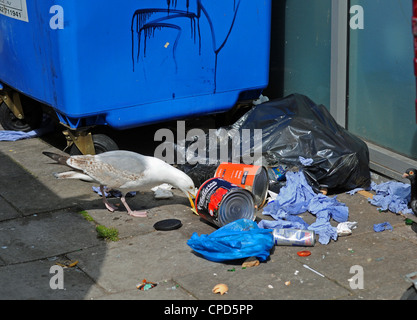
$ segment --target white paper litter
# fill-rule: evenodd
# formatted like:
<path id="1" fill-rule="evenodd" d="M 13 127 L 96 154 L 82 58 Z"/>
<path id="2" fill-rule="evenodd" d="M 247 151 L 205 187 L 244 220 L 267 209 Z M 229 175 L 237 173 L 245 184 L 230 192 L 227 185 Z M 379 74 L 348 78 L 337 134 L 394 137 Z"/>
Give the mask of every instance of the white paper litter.
<path id="1" fill-rule="evenodd" d="M 154 198 L 157 199 L 168 199 L 173 197 L 173 193 L 170 191 L 173 187 L 170 185 L 166 183 L 165 183 L 151 189 L 154 193 Z"/>
<path id="2" fill-rule="evenodd" d="M 352 230 L 356 228 L 357 222 L 352 222 L 346 221 L 348 222 L 343 222 L 338 224 L 337 227 L 337 232 L 338 236 L 345 236 L 350 235 L 352 234 Z"/>

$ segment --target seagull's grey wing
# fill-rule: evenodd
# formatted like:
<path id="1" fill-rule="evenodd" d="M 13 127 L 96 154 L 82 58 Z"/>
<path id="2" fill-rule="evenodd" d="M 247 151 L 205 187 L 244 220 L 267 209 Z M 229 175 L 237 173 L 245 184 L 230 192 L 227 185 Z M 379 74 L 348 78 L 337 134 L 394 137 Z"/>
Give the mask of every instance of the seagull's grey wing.
<path id="1" fill-rule="evenodd" d="M 112 166 L 118 170 L 140 175 L 147 169 L 147 157 L 130 151 L 116 150 L 118 151 L 111 151 L 96 155 L 95 157 L 97 160 Z"/>
<path id="2" fill-rule="evenodd" d="M 113 188 L 123 188 L 127 185 L 131 186 L 133 184 L 137 186 L 141 185 L 146 167 L 145 163 L 141 159 L 141 157 L 137 157 L 135 153 L 120 151 L 113 151 L 115 152 L 110 152 L 93 156 L 89 155 L 81 156 L 73 156 L 66 162 L 72 167 L 81 170 L 88 175 L 101 184 Z"/>

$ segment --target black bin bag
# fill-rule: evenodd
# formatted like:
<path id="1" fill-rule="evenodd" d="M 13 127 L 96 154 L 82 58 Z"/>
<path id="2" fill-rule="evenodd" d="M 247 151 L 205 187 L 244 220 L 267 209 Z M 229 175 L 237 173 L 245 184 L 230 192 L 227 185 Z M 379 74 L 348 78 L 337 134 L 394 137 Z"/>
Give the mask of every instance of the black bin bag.
<path id="1" fill-rule="evenodd" d="M 223 129 L 230 134 L 216 145 L 209 141 L 214 136 L 205 135 L 207 149 L 205 154 L 208 158 L 209 148 L 213 146 L 219 149 L 221 144 L 226 143 L 230 146 L 237 141 L 242 144 L 240 157 L 248 153 L 255 154 L 262 154 L 262 164 L 268 167 L 272 167 L 283 164 L 289 167 L 297 167 L 303 170 L 307 180 L 316 191 L 323 188 L 335 191 L 347 191 L 359 187 L 366 188 L 370 186 L 369 153 L 367 145 L 360 139 L 336 123 L 334 119 L 323 105 L 317 105 L 306 96 L 299 94 L 294 94 L 281 99 L 275 100 L 255 106 L 229 127 Z M 214 173 L 218 163 L 214 163 L 213 158 L 205 162 L 199 159 L 198 163 L 193 165 L 185 164 L 180 168 L 190 175 L 198 186 Z M 235 139 L 231 142 L 233 134 L 240 134 L 245 128 L 252 132 L 256 129 L 262 129 L 262 144 L 254 141 L 254 135 L 247 135 L 252 141 L 244 141 L 244 136 L 240 135 L 241 139 Z M 301 165 L 300 157 L 313 160 L 312 165 Z M 233 158 L 233 153 L 229 152 L 228 162 L 242 162 L 242 159 Z M 199 141 L 187 141 L 184 145 L 188 148 Z"/>

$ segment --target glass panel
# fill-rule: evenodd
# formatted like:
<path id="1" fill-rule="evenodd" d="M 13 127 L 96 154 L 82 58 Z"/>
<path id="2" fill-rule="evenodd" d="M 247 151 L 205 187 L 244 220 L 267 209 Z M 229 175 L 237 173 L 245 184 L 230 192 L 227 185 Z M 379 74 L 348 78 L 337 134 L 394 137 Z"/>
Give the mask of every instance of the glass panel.
<path id="1" fill-rule="evenodd" d="M 350 29 L 349 61 L 348 126 L 349 131 L 371 142 L 411 158 L 417 158 L 417 129 L 415 113 L 415 107 L 416 88 L 413 63 L 413 39 L 411 26 L 412 10 L 412 0 L 370 0 L 352 0 L 351 5 L 361 5 L 364 11 L 364 29 Z M 353 13 L 350 18 L 354 18 Z"/>
<path id="2" fill-rule="evenodd" d="M 316 0 L 312 1 L 300 0 L 286 0 L 285 20 L 284 91 L 284 96 L 294 93 L 298 93 L 306 95 L 316 103 L 325 105 L 330 110 L 330 75 L 331 41 L 331 0 Z"/>

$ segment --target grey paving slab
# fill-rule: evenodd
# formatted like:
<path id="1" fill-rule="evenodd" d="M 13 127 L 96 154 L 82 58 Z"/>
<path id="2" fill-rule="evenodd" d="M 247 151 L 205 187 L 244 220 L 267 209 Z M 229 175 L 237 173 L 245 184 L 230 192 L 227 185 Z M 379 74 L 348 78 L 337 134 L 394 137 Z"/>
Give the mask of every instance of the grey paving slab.
<path id="1" fill-rule="evenodd" d="M 69 207 L 86 202 L 86 205 L 93 205 L 94 200 L 99 200 L 98 196 L 91 191 L 91 184 L 75 180 L 71 181 L 57 180 L 53 177 L 53 172 L 59 172 L 67 170 L 64 166 L 54 164 L 52 160 L 42 155 L 42 151 L 52 148 L 40 139 L 27 140 L 17 141 L 12 143 L 0 144 L 0 161 L 2 168 L 0 175 L 0 195 L 21 212 L 26 215 L 50 210 L 51 208 L 60 209 Z"/>
<path id="2" fill-rule="evenodd" d="M 0 268 L 0 300 L 73 300 L 88 299 L 89 295 L 103 295 L 103 291 L 89 278 L 78 268 L 67 268 L 63 269 L 63 289 L 51 289 L 50 282 L 56 283 L 52 277 L 57 274 L 50 268 L 56 264 L 53 260 L 44 259 L 30 262 L 5 266 Z"/>
<path id="3" fill-rule="evenodd" d="M 97 237 L 94 226 L 76 213 L 67 211 L 39 214 L 2 222 L 0 224 L 0 258 L 8 264 L 13 264 L 35 260 L 58 255 L 96 245 L 102 242 Z"/>
<path id="4" fill-rule="evenodd" d="M 97 295 L 89 294 L 90 299 L 99 300 L 183 300 L 197 300 L 192 295 L 181 287 L 175 282 L 171 280 L 163 280 L 165 281 L 158 282 L 156 287 L 149 290 L 143 291 L 136 288 L 123 291 L 115 293 L 107 293 L 104 295 Z"/>
<path id="5" fill-rule="evenodd" d="M 255 267 L 242 269 L 241 265 L 231 266 L 224 266 L 215 272 L 201 274 L 205 271 L 198 273 L 188 274 L 175 280 L 182 286 L 193 290 L 193 294 L 199 299 L 222 300 L 287 300 L 294 299 L 299 300 L 316 299 L 319 291 L 320 293 L 320 299 L 333 299 L 349 297 L 350 291 L 327 278 L 322 277 L 304 268 L 301 263 L 286 256 L 275 253 L 270 260 Z M 224 283 L 228 285 L 229 289 L 228 293 L 224 295 L 214 295 L 211 288 L 220 283 Z"/>
<path id="6" fill-rule="evenodd" d="M 369 292 L 382 288 L 382 292 L 377 296 L 372 292 L 373 298 L 380 299 L 399 299 L 404 291 L 409 285 L 404 279 L 404 275 L 410 273 L 414 270 L 417 263 L 417 253 L 415 245 L 389 232 L 382 233 L 368 233 L 360 235 L 341 238 L 335 243 L 327 246 L 322 246 L 318 245 L 311 249 L 312 254 L 310 257 L 303 259 L 296 256 L 294 251 L 291 255 L 300 261 L 303 260 L 306 264 L 343 286 L 349 288 L 349 279 L 355 274 L 350 272 L 353 266 L 359 266 L 363 268 L 364 276 L 364 291 L 358 290 L 354 290 L 355 294 L 360 295 L 364 298 L 370 298 Z M 287 254 L 291 248 L 286 248 Z"/>
<path id="7" fill-rule="evenodd" d="M 4 199 L 0 196 L 0 222 L 2 221 L 20 217 L 21 216 L 19 212 L 15 209 Z"/>
<path id="8" fill-rule="evenodd" d="M 158 231 L 151 233 L 139 236 L 121 240 L 115 243 L 109 243 L 105 246 L 91 248 L 68 254 L 71 259 L 80 261 L 79 267 L 102 287 L 111 293 L 123 291 L 127 288 L 135 288 L 136 284 L 144 279 L 155 282 L 169 280 L 190 273 L 198 272 L 202 269 L 217 267 L 216 263 L 207 261 L 193 254 L 191 248 L 187 246 L 185 237 L 179 231 L 172 231 L 169 233 Z"/>

